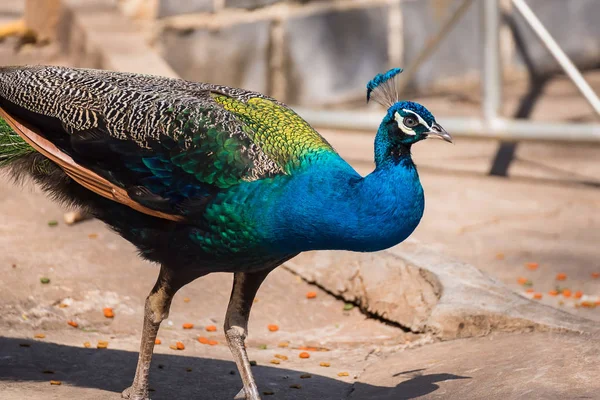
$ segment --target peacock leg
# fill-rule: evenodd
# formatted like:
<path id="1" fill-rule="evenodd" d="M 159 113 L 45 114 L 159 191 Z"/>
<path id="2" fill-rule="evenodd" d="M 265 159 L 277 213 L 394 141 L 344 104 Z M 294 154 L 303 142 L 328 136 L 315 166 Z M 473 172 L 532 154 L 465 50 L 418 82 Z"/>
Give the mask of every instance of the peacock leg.
<path id="1" fill-rule="evenodd" d="M 234 399 L 261 400 L 258 391 L 251 369 L 244 342 L 247 334 L 247 328 L 250 311 L 253 303 L 254 298 L 261 284 L 270 271 L 270 269 L 252 273 L 235 273 L 232 291 L 226 314 L 224 328 L 228 344 L 243 382 L 243 388 Z"/>
<path id="2" fill-rule="evenodd" d="M 168 315 L 172 299 L 176 292 L 186 284 L 200 276 L 198 275 L 188 275 L 184 273 L 177 273 L 163 265 L 160 270 L 159 276 L 155 285 L 146 299 L 145 305 L 144 322 L 139 356 L 133 384 L 122 393 L 122 398 L 133 400 L 149 400 L 148 393 L 148 376 L 156 338 L 160 324 Z"/>

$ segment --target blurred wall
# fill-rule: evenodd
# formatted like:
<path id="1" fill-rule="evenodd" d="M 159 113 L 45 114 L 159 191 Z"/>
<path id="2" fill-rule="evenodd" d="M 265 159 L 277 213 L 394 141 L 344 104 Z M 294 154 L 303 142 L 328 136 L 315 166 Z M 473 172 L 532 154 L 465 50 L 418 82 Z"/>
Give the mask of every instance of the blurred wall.
<path id="1" fill-rule="evenodd" d="M 186 79 L 219 83 L 252 89 L 270 94 L 291 104 L 314 105 L 333 105 L 363 100 L 365 83 L 376 74 L 394 66 L 406 66 L 462 1 L 460 0 L 164 0 L 121 0 L 149 4 L 155 7 L 155 42 L 163 56 L 176 72 Z M 446 86 L 477 81 L 480 69 L 481 37 L 480 17 L 482 1 L 476 0 L 472 7 L 443 42 L 437 52 L 418 72 L 412 86 L 422 93 Z M 600 66 L 600 0 L 527 0 L 532 8 L 569 55 L 581 66 Z M 539 72 L 551 72 L 561 70 L 519 16 L 510 12 L 510 0 L 500 0 L 506 13 L 513 16 L 513 24 L 505 24 L 501 33 L 502 50 L 507 74 L 524 70 L 524 65 L 514 35 L 522 39 Z"/>

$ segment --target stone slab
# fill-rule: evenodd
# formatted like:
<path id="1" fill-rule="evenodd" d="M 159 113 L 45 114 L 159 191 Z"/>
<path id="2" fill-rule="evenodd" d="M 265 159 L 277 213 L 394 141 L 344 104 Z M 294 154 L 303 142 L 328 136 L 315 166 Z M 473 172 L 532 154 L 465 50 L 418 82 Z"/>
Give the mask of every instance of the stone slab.
<path id="1" fill-rule="evenodd" d="M 333 11 L 295 17 L 283 22 L 286 37 L 287 93 L 286 101 L 291 104 L 308 105 L 315 105 L 335 103 L 356 99 L 363 99 L 365 95 L 365 85 L 376 74 L 387 69 L 388 58 L 387 13 L 388 7 L 378 7 Z"/>
<path id="2" fill-rule="evenodd" d="M 222 28 L 217 30 L 201 29 L 186 31 L 171 29 L 165 31 L 161 37 L 160 48 L 161 54 L 181 77 L 189 80 L 221 84 L 263 92 L 269 92 L 269 69 L 270 21 L 259 21 Z"/>
<path id="3" fill-rule="evenodd" d="M 349 398 L 353 400 L 374 399 L 382 400 L 419 399 L 468 400 L 473 399 L 505 400 L 530 398 L 541 399 L 597 399 L 600 392 L 600 381 L 597 376 L 600 359 L 600 339 L 571 334 L 537 334 L 493 335 L 489 337 L 440 343 L 400 352 L 373 362 L 358 379 Z"/>

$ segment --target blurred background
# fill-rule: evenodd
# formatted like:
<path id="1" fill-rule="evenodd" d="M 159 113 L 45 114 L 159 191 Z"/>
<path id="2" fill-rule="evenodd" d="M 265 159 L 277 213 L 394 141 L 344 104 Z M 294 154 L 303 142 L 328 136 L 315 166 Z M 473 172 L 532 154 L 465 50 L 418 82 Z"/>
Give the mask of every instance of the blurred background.
<path id="1" fill-rule="evenodd" d="M 428 107 L 447 130 L 457 138 L 453 146 L 442 143 L 421 143 L 413 148 L 427 198 L 425 218 L 413 236 L 473 264 L 522 293 L 553 306 L 600 321 L 600 307 L 581 307 L 583 303 L 600 295 L 600 130 L 596 92 L 600 91 L 600 1 L 596 0 L 312 0 L 1 0 L 0 9 L 0 64 L 55 64 L 156 74 L 246 88 L 266 93 L 293 106 L 322 133 L 357 170 L 367 174 L 372 167 L 374 134 L 384 111 L 376 105 L 365 105 L 365 85 L 375 74 L 397 66 L 406 68 L 401 81 L 401 98 L 419 101 Z M 41 218 L 56 219 L 61 210 L 40 195 L 22 194 L 18 203 L 14 199 L 15 190 L 0 181 L 0 216 L 7 236 L 28 202 Z M 570 79 L 547 47 L 553 48 L 580 86 Z M 541 40 L 544 26 L 560 48 Z M 562 296 L 565 288 L 582 296 Z"/>

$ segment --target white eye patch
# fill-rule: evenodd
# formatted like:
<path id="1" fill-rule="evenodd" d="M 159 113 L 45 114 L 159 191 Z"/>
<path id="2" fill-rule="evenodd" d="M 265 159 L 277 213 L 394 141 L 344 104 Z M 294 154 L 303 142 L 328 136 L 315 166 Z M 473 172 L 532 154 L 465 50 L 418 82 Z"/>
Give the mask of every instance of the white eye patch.
<path id="1" fill-rule="evenodd" d="M 401 116 L 400 113 L 396 112 L 394 117 L 397 122 L 399 129 L 403 131 L 406 135 L 410 135 L 412 136 L 416 135 L 413 129 L 404 125 L 404 117 Z M 431 130 L 431 126 L 418 114 L 411 110 L 407 109 L 402 109 L 403 112 L 412 114 L 418 119 L 419 123 Z"/>

